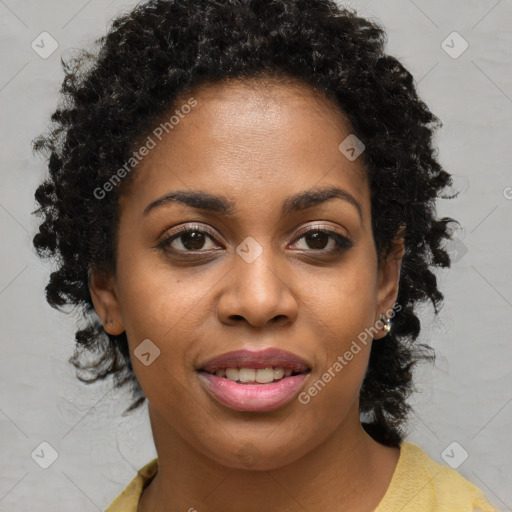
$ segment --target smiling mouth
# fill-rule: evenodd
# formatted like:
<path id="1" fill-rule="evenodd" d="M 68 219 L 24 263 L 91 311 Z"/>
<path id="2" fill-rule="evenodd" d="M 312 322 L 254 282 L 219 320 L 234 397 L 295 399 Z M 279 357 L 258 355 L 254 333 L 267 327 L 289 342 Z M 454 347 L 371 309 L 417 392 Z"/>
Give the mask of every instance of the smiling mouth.
<path id="1" fill-rule="evenodd" d="M 268 366 L 263 368 L 239 367 L 230 367 L 218 369 L 215 371 L 200 370 L 200 371 L 226 379 L 239 384 L 268 384 L 279 381 L 286 378 L 308 373 L 311 371 L 309 368 L 305 371 L 297 371 L 291 368 L 278 366 Z"/>
<path id="2" fill-rule="evenodd" d="M 245 366 L 229 366 L 225 368 L 221 367 L 197 370 L 198 375 L 208 394 L 223 405 L 233 410 L 249 412 L 269 412 L 285 406 L 291 402 L 305 384 L 311 371 L 308 367 L 294 369 L 289 367 L 265 365 L 256 363 L 245 363 L 256 365 L 260 368 L 253 368 Z"/>

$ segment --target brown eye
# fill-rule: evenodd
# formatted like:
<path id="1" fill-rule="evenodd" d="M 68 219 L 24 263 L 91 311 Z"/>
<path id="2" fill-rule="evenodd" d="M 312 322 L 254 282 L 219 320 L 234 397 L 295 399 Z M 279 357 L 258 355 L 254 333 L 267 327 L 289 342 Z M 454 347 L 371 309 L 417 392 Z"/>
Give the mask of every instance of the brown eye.
<path id="1" fill-rule="evenodd" d="M 166 236 L 156 247 L 183 253 L 197 251 L 202 252 L 216 248 L 215 247 L 213 235 L 203 228 L 199 229 L 200 228 L 192 226 Z M 210 240 L 211 247 L 208 247 L 208 243 Z"/>
<path id="2" fill-rule="evenodd" d="M 312 229 L 302 234 L 295 242 L 296 243 L 301 240 L 304 240 L 307 246 L 304 250 L 310 250 L 324 252 L 328 253 L 342 251 L 350 248 L 354 245 L 349 239 L 333 231 L 318 228 L 316 229 Z"/>
<path id="3" fill-rule="evenodd" d="M 204 233 L 197 231 L 186 231 L 181 234 L 173 239 L 180 239 L 183 246 L 188 250 L 198 250 L 202 249 L 205 244 L 207 237 Z"/>
<path id="4" fill-rule="evenodd" d="M 326 233 L 322 232 L 312 232 L 304 237 L 309 247 L 316 250 L 324 249 L 329 242 L 330 238 Z"/>

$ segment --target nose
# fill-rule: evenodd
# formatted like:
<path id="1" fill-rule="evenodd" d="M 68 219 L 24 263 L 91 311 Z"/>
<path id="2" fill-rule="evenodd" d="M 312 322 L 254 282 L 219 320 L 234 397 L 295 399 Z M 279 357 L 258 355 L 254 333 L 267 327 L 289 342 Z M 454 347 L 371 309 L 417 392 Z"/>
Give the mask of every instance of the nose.
<path id="1" fill-rule="evenodd" d="M 261 254 L 253 261 L 249 262 L 235 253 L 233 267 L 223 280 L 223 286 L 217 304 L 217 314 L 220 321 L 225 324 L 232 325 L 245 321 L 253 327 L 263 327 L 268 324 L 279 323 L 284 325 L 295 322 L 298 312 L 298 303 L 294 290 L 297 284 L 293 282 L 293 276 L 290 270 L 285 268 L 287 264 L 285 260 L 273 255 L 271 249 L 265 247 Z"/>

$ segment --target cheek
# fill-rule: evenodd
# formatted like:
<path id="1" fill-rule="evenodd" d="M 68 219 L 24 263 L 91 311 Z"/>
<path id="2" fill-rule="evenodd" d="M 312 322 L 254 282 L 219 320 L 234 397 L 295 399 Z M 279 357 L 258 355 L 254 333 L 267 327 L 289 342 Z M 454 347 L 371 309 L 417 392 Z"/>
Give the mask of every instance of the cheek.
<path id="1" fill-rule="evenodd" d="M 312 420 L 322 418 L 320 430 L 324 433 L 336 428 L 345 417 L 354 413 L 358 418 L 357 405 L 357 399 L 367 370 L 371 346 L 371 338 L 365 331 L 369 323 L 369 316 L 360 306 L 365 301 L 358 301 L 356 297 L 352 296 L 352 301 L 358 304 L 353 305 L 340 299 L 340 304 L 346 304 L 345 308 L 329 311 L 325 309 L 317 310 L 317 332 L 319 364 L 312 373 L 308 384 L 299 398 L 300 403 L 304 406 L 305 415 Z"/>
<path id="2" fill-rule="evenodd" d="M 190 371 L 193 366 L 194 342 L 205 318 L 206 300 L 200 300 L 209 288 L 202 279 L 184 279 L 171 272 L 167 264 L 150 262 L 141 258 L 119 263 L 118 268 L 118 290 L 121 310 L 131 355 L 134 372 L 146 395 L 150 398 L 158 388 L 171 388 L 177 380 L 190 379 Z M 159 349 L 159 356 L 147 367 L 142 361 L 137 359 L 137 348 L 146 338 Z"/>
<path id="3" fill-rule="evenodd" d="M 135 339 L 141 337 L 145 338 L 153 336 L 161 342 L 165 341 L 165 334 L 170 334 L 174 328 L 179 328 L 180 324 L 197 301 L 200 293 L 201 282 L 193 280 L 183 280 L 176 274 L 170 271 L 168 265 L 141 258 L 138 260 L 119 265 L 118 277 L 121 308 L 127 334 Z"/>
<path id="4" fill-rule="evenodd" d="M 371 337 L 369 329 L 375 322 L 376 290 L 375 286 L 376 274 L 373 270 L 371 258 L 366 259 L 358 256 L 349 260 L 335 272 L 329 274 L 320 272 L 315 276 L 305 280 L 304 290 L 308 290 L 303 299 L 307 306 L 303 312 L 309 317 L 308 322 L 315 326 L 315 335 L 320 349 L 319 366 L 313 377 L 314 388 L 311 392 L 319 402 L 323 403 L 322 407 L 340 407 L 341 403 L 350 403 L 357 397 L 359 389 L 366 373 L 371 345 Z"/>
<path id="5" fill-rule="evenodd" d="M 334 347 L 340 350 L 366 328 L 370 327 L 375 321 L 375 308 L 377 299 L 376 288 L 376 274 L 372 267 L 371 263 L 356 255 L 338 268 L 329 272 L 321 271 L 314 274 L 305 271 L 301 278 L 304 282 L 303 293 L 303 300 L 308 306 L 305 311 L 309 310 L 312 314 L 312 320 L 318 319 L 319 326 L 324 326 L 324 330 L 335 337 Z"/>
<path id="6" fill-rule="evenodd" d="M 134 373 L 149 402 L 161 405 L 164 409 L 175 410 L 187 406 L 184 390 L 184 384 L 190 385 L 191 376 L 194 365 L 194 354 L 195 340 L 200 329 L 200 319 L 204 317 L 204 302 L 197 300 L 204 292 L 204 284 L 188 281 L 185 287 L 181 288 L 182 284 L 175 276 L 153 267 L 145 272 L 135 273 L 125 278 L 123 288 L 123 304 L 122 311 Z M 151 340 L 150 352 L 155 351 L 156 357 L 147 365 L 138 356 L 142 351 L 138 348 L 144 340 Z"/>

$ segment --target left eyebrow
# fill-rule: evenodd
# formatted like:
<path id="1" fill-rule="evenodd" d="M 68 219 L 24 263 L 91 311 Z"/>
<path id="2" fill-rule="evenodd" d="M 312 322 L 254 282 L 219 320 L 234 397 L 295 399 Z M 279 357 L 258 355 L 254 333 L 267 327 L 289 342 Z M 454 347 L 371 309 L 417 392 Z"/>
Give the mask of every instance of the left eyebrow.
<path id="1" fill-rule="evenodd" d="M 357 209 L 361 222 L 363 219 L 362 208 L 358 201 L 354 197 L 352 194 L 338 187 L 331 186 L 329 187 L 317 187 L 288 197 L 285 201 L 282 208 L 282 214 L 283 216 L 312 207 L 333 199 L 340 199 L 353 205 Z"/>
<path id="2" fill-rule="evenodd" d="M 195 208 L 223 214 L 227 216 L 233 216 L 237 210 L 234 202 L 226 197 L 218 195 L 214 195 L 203 191 L 190 191 L 178 190 L 166 194 L 148 204 L 144 210 L 143 215 L 147 215 L 153 209 L 177 202 Z M 282 215 L 284 216 L 316 206 L 333 199 L 339 199 L 351 204 L 357 209 L 360 219 L 363 219 L 362 209 L 358 201 L 348 192 L 338 187 L 331 186 L 307 190 L 288 197 L 285 200 L 282 207 Z"/>

